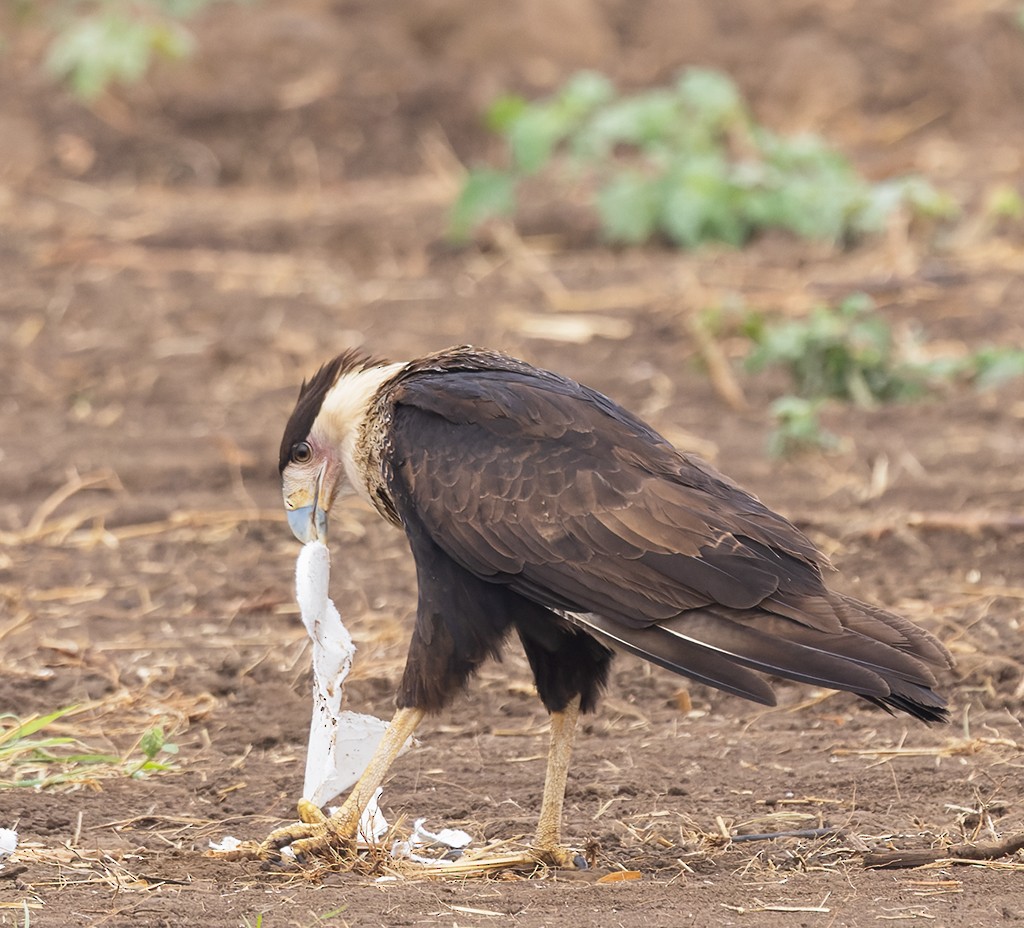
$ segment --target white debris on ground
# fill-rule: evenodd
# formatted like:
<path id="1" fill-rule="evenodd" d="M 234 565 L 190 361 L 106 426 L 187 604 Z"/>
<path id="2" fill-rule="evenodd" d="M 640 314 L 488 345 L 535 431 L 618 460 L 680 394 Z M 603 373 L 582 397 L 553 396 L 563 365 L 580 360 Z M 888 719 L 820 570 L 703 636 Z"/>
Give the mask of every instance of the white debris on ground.
<path id="1" fill-rule="evenodd" d="M 364 810 L 360 819 L 359 830 L 359 843 L 369 846 L 375 846 L 379 844 L 389 830 L 389 825 L 379 807 L 379 801 L 384 788 L 378 787 Z M 334 808 L 329 811 L 333 814 Z"/>
<path id="2" fill-rule="evenodd" d="M 18 839 L 18 834 L 15 829 L 0 828 L 0 870 L 4 869 L 4 861 L 13 854 L 17 847 Z"/>
<path id="3" fill-rule="evenodd" d="M 471 836 L 463 830 L 443 828 L 437 832 L 431 832 L 424 827 L 425 818 L 415 820 L 413 831 L 407 840 L 394 842 L 391 855 L 396 858 L 402 858 L 426 865 L 442 865 L 453 862 L 472 841 Z M 428 850 L 435 856 L 428 856 L 418 852 Z"/>

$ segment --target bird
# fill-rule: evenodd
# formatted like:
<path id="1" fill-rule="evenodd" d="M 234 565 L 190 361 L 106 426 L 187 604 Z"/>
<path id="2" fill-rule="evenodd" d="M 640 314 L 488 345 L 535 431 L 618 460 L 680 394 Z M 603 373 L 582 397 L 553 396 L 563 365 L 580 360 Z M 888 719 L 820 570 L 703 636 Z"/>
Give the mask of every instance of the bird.
<path id="1" fill-rule="evenodd" d="M 370 764 L 341 807 L 329 816 L 300 802 L 300 822 L 274 830 L 260 846 L 264 858 L 289 845 L 298 859 L 352 859 L 361 813 L 423 718 L 449 705 L 487 658 L 498 656 L 513 632 L 521 643 L 551 723 L 546 780 L 529 858 L 554 867 L 583 867 L 583 858 L 562 844 L 560 819 L 578 716 L 595 710 L 616 652 L 626 651 L 685 677 L 764 705 L 776 704 L 767 674 L 855 694 L 879 706 L 934 723 L 949 717 L 935 676 L 953 665 L 948 651 L 932 634 L 892 612 L 831 590 L 824 581 L 830 561 L 798 528 L 698 456 L 679 450 L 641 419 L 599 391 L 497 351 L 458 345 L 408 362 L 388 362 L 358 350 L 344 351 L 303 382 L 280 445 L 279 465 L 286 519 L 299 542 L 326 541 L 332 507 L 346 484 L 406 536 L 417 576 L 417 610 L 394 716 Z"/>

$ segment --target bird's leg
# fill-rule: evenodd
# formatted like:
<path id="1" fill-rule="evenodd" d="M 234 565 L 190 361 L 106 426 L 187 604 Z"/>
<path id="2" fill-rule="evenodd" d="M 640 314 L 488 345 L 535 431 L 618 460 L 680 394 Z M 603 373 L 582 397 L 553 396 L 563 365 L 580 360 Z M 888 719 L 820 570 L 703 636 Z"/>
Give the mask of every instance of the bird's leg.
<path id="1" fill-rule="evenodd" d="M 562 816 L 566 784 L 580 708 L 580 697 L 576 696 L 561 712 L 551 712 L 549 752 L 542 804 L 533 846 L 533 856 L 542 862 L 552 866 L 571 869 L 587 865 L 582 857 L 561 845 L 560 841 Z"/>
<path id="2" fill-rule="evenodd" d="M 403 708 L 397 710 L 369 764 L 341 807 L 331 816 L 326 816 L 313 804 L 305 800 L 299 802 L 300 822 L 274 830 L 260 845 L 259 856 L 264 858 L 278 854 L 283 847 L 290 846 L 298 860 L 319 857 L 353 859 L 360 821 L 364 811 L 395 760 L 423 717 L 424 710 L 416 708 Z"/>

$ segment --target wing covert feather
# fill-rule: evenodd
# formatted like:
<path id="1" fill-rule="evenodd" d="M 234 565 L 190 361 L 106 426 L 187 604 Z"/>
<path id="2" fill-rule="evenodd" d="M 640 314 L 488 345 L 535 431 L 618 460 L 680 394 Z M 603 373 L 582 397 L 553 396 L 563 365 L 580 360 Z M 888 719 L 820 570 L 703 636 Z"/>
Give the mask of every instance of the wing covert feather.
<path id="1" fill-rule="evenodd" d="M 717 602 L 733 608 L 750 608 L 789 583 L 822 590 L 819 568 L 825 561 L 801 533 L 746 493 L 682 455 L 640 421 L 608 400 L 573 382 L 498 372 L 420 374 L 395 389 L 389 464 L 392 489 L 409 503 L 443 550 L 476 575 L 499 579 L 521 594 L 570 611 L 602 612 L 635 627 L 658 622 L 686 610 Z M 733 531 L 738 524 L 751 538 Z"/>

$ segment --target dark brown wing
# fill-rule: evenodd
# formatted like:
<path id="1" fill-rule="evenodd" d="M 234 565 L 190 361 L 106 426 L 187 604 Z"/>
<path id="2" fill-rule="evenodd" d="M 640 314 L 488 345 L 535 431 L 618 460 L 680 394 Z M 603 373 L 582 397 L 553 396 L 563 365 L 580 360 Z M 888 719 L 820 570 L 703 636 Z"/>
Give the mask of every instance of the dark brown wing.
<path id="1" fill-rule="evenodd" d="M 847 601 L 828 592 L 820 575 L 826 560 L 795 527 L 707 466 L 677 452 L 653 430 L 602 395 L 556 375 L 520 369 L 415 374 L 395 388 L 387 478 L 393 494 L 452 559 L 477 576 L 497 582 L 542 605 L 595 618 L 589 625 L 602 635 L 667 666 L 680 663 L 679 648 L 697 649 L 687 661 L 709 652 L 760 669 L 851 690 L 884 701 L 894 690 L 887 674 L 926 688 L 935 681 L 923 662 L 943 662 L 945 653 L 930 637 L 905 621 L 896 629 L 882 611 L 863 613 L 836 605 Z"/>
<path id="2" fill-rule="evenodd" d="M 631 625 L 646 625 L 698 606 L 719 603 L 736 608 L 752 608 L 784 589 L 811 597 L 823 593 L 819 568 L 825 560 L 797 529 L 749 495 L 673 449 L 665 440 L 606 398 L 571 382 L 500 371 L 424 376 L 407 381 L 395 391 L 392 474 L 401 483 L 440 546 L 477 575 L 499 578 L 523 593 L 548 600 L 547 604 L 575 611 L 601 611 Z M 806 621 L 838 629 L 837 619 L 827 609 L 816 616 L 813 601 Z"/>

